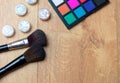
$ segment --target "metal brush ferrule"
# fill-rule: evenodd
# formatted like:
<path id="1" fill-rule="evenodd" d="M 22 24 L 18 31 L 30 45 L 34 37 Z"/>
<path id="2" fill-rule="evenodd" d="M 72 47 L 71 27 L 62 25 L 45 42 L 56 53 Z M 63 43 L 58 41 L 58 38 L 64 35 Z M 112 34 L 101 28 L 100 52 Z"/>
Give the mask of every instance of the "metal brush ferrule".
<path id="1" fill-rule="evenodd" d="M 13 42 L 9 44 L 8 45 L 8 49 L 11 50 L 22 48 L 27 47 L 29 44 L 28 39 L 23 39 L 21 40 L 20 40 Z"/>

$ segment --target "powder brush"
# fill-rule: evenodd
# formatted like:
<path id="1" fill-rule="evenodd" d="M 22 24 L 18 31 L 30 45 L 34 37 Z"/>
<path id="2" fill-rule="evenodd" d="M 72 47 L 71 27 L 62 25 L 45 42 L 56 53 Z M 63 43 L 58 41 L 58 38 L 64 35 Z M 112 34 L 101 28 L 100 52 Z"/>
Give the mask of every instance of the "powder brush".
<path id="1" fill-rule="evenodd" d="M 0 78 L 1 78 L 5 75 L 14 70 L 27 64 L 33 62 L 40 61 L 44 60 L 45 56 L 45 52 L 44 49 L 40 46 L 41 45 L 36 43 L 30 47 L 27 51 L 17 58 L 5 66 L 0 69 Z"/>
<path id="2" fill-rule="evenodd" d="M 34 42 L 38 42 L 41 46 L 45 46 L 47 43 L 46 37 L 45 33 L 41 30 L 37 29 L 37 30 L 28 36 L 28 37 L 14 42 L 0 46 L 0 53 L 6 51 L 17 49 L 26 47 L 30 47 L 33 43 L 34 45 Z"/>

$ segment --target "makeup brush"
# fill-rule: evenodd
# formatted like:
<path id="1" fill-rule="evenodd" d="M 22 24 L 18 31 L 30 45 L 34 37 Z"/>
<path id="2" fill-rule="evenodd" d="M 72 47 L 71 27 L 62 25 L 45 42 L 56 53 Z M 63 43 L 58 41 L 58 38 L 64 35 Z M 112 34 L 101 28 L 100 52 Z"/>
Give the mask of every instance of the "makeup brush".
<path id="1" fill-rule="evenodd" d="M 33 62 L 40 61 L 44 60 L 45 56 L 45 52 L 44 49 L 39 45 L 41 44 L 37 44 L 37 43 L 33 45 L 25 52 L 25 53 L 14 60 L 7 65 L 0 69 L 0 78 L 2 78 L 2 77 L 10 72 L 15 69 L 25 65 L 26 64 Z"/>
<path id="2" fill-rule="evenodd" d="M 28 37 L 14 42 L 0 46 L 0 53 L 6 51 L 12 50 L 25 47 L 32 46 L 30 45 L 34 44 L 34 42 L 38 42 L 41 46 L 45 46 L 47 43 L 46 37 L 45 33 L 41 30 L 37 29 L 39 30 L 37 30 L 30 35 Z"/>

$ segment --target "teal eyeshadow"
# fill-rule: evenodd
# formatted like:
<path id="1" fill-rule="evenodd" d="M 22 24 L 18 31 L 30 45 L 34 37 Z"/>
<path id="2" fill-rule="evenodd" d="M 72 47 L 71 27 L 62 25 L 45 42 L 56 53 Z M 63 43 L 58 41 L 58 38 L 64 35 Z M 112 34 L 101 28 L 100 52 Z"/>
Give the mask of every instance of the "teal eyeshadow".
<path id="1" fill-rule="evenodd" d="M 64 18 L 66 22 L 70 25 L 76 21 L 77 20 L 75 16 L 74 17 L 73 13 L 68 13 L 70 14 L 67 14 Z"/>
<path id="2" fill-rule="evenodd" d="M 86 16 L 86 14 L 85 10 L 81 7 L 80 7 L 75 10 L 74 11 L 75 15 L 79 18 L 83 17 L 85 14 Z"/>

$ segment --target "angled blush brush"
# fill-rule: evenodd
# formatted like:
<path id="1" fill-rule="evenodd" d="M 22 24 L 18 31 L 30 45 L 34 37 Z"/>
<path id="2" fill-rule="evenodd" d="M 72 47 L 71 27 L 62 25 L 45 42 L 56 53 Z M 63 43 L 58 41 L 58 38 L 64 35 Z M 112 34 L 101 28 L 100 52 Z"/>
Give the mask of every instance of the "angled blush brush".
<path id="1" fill-rule="evenodd" d="M 1 78 L 5 75 L 14 70 L 27 64 L 33 62 L 40 61 L 44 60 L 45 56 L 45 52 L 44 49 L 39 45 L 41 44 L 37 44 L 37 43 L 33 45 L 26 51 L 26 52 L 11 62 L 7 65 L 0 69 L 0 78 Z"/>
<path id="2" fill-rule="evenodd" d="M 0 53 L 6 51 L 17 49 L 25 47 L 29 47 L 33 44 L 35 43 L 33 42 L 38 42 L 41 46 L 45 46 L 47 43 L 46 37 L 45 33 L 41 30 L 37 29 L 39 30 L 37 30 L 30 35 L 28 37 L 14 42 L 0 46 Z"/>

